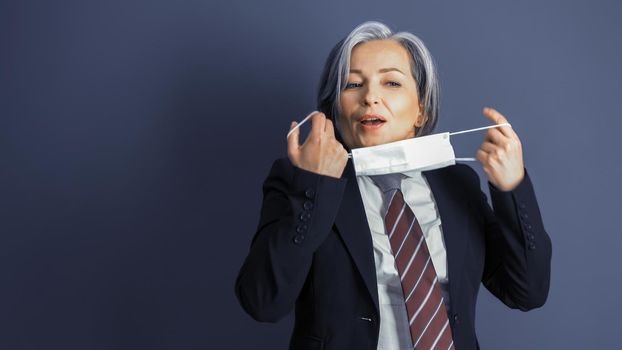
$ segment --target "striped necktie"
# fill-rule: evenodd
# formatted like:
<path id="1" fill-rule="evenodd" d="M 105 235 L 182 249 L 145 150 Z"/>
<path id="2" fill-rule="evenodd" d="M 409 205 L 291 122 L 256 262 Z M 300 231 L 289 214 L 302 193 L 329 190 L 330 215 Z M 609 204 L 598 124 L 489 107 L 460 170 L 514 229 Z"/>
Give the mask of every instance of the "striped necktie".
<path id="1" fill-rule="evenodd" d="M 453 343 L 452 333 L 438 278 L 424 237 L 420 226 L 413 212 L 405 202 L 400 188 L 403 174 L 397 174 L 369 176 L 382 191 L 385 207 L 384 223 L 401 282 L 409 324 L 410 332 L 414 349 L 435 349 L 446 350 L 454 348 Z"/>

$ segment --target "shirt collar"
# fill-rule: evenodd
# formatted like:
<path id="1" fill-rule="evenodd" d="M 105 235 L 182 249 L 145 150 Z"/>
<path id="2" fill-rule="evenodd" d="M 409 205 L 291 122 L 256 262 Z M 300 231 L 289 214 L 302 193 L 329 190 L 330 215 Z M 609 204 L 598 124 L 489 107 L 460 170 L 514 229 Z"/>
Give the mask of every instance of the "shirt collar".
<path id="1" fill-rule="evenodd" d="M 415 177 L 419 177 L 421 175 L 421 171 L 416 170 L 413 170 L 409 171 L 403 172 L 404 175 L 410 178 Z"/>

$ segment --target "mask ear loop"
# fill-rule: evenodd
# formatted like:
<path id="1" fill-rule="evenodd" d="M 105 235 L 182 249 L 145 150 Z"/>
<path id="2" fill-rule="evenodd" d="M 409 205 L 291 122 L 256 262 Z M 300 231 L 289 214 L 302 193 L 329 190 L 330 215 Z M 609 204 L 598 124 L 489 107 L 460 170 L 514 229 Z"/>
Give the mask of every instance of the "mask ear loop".
<path id="1" fill-rule="evenodd" d="M 451 136 L 459 134 L 477 131 L 482 130 L 499 127 L 506 126 L 512 127 L 509 123 L 504 123 L 500 124 L 477 128 L 466 130 L 455 132 L 448 134 Z M 476 158 L 468 157 L 465 158 L 455 158 L 456 161 L 476 161 L 478 160 Z"/>
<path id="2" fill-rule="evenodd" d="M 289 131 L 286 137 L 287 140 L 291 134 L 302 125 L 308 121 L 314 114 L 318 113 L 320 112 L 316 110 L 307 115 L 301 122 L 297 124 L 294 128 Z"/>
<path id="3" fill-rule="evenodd" d="M 313 111 L 308 115 L 299 123 L 291 130 L 288 133 L 286 137 L 287 140 L 291 134 L 298 128 L 309 120 L 315 113 L 319 113 L 319 111 Z M 351 153 L 347 153 L 349 159 L 353 158 Z"/>

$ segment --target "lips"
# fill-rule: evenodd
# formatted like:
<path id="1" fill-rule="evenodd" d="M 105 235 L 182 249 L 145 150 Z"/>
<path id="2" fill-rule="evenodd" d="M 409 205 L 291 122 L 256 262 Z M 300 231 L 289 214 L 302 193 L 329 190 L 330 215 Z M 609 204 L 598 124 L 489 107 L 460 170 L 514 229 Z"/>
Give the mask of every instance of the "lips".
<path id="1" fill-rule="evenodd" d="M 362 124 L 366 126 L 375 126 L 383 124 L 386 122 L 386 118 L 380 115 L 376 114 L 365 114 L 358 118 L 358 121 Z"/>

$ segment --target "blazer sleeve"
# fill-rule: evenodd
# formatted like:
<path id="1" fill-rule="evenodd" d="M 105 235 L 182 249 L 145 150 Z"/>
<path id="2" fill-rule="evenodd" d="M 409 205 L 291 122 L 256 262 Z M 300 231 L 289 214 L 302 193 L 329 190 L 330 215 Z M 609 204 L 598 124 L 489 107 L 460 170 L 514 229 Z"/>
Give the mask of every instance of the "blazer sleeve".
<path id="1" fill-rule="evenodd" d="M 276 322 L 291 311 L 308 275 L 312 262 L 313 254 L 330 232 L 337 214 L 347 181 L 346 178 L 337 178 L 321 175 L 293 166 L 287 157 L 275 161 L 268 176 L 263 185 L 263 199 L 259 222 L 248 254 L 238 274 L 235 285 L 235 293 L 243 309 L 256 320 L 264 322 Z"/>
<path id="2" fill-rule="evenodd" d="M 485 194 L 480 190 L 480 208 L 484 218 L 486 247 L 485 252 L 485 264 L 482 282 L 489 291 L 509 307 L 525 311 L 540 307 L 545 303 L 549 291 L 552 248 L 550 237 L 545 230 L 533 187 L 528 173 L 525 168 L 525 176 L 521 183 L 514 189 L 510 191 L 501 191 L 488 181 L 492 205 L 492 209 L 488 204 Z"/>

